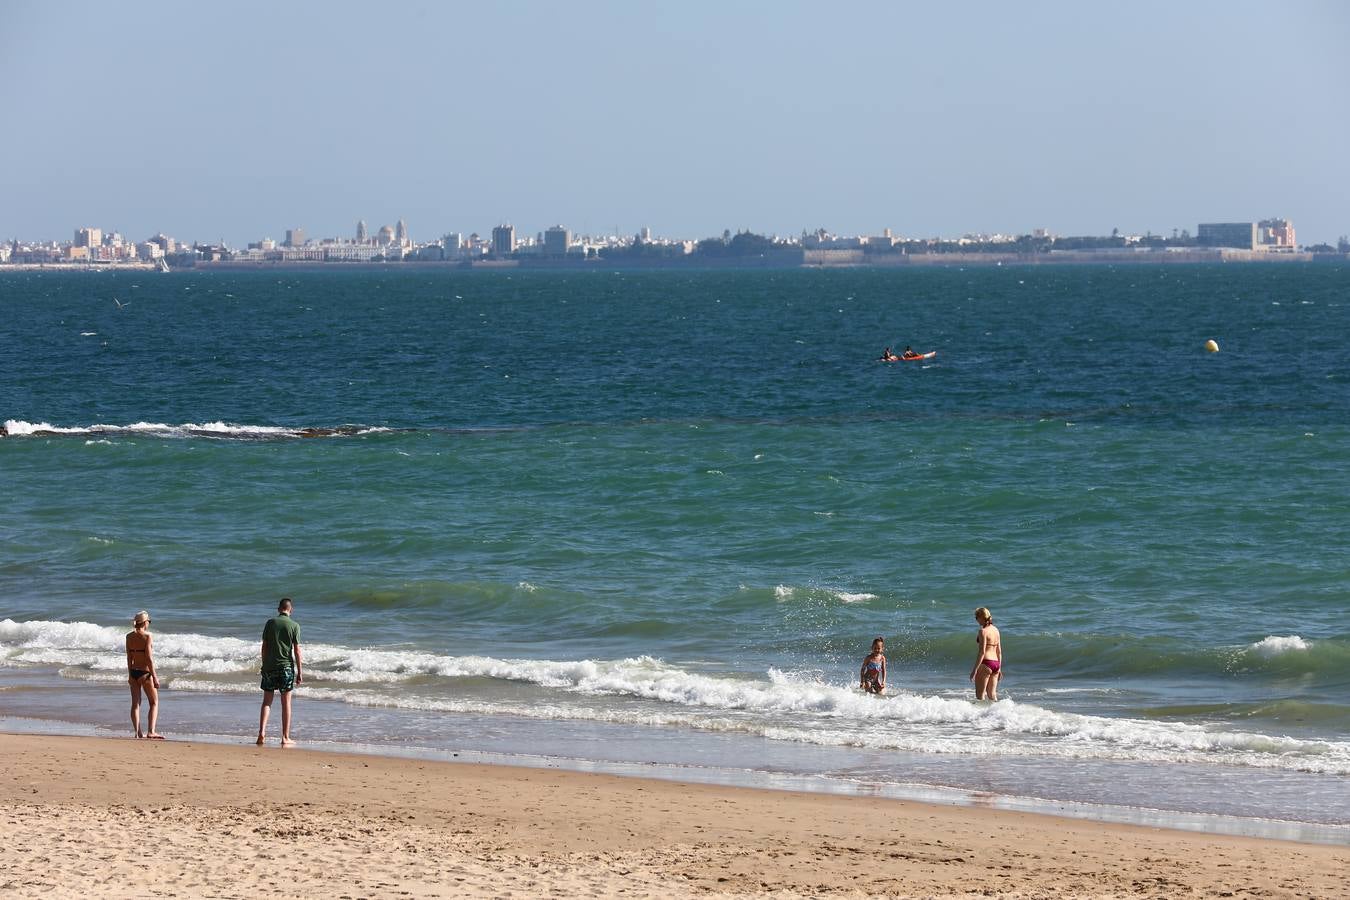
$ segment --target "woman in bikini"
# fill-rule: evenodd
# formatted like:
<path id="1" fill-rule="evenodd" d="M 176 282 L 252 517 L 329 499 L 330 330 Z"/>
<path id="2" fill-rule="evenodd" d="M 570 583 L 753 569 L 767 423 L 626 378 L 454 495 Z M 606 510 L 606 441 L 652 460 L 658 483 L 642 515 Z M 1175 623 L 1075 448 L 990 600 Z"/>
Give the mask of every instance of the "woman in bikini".
<path id="1" fill-rule="evenodd" d="M 980 628 L 976 638 L 979 650 L 975 664 L 969 676 L 974 683 L 977 701 L 985 699 L 997 701 L 997 686 L 1002 673 L 1001 636 L 999 630 L 993 623 L 992 615 L 988 608 L 980 607 L 973 613 Z"/>
<path id="2" fill-rule="evenodd" d="M 142 609 L 133 618 L 133 630 L 127 634 L 125 642 L 128 670 L 128 680 L 131 693 L 131 718 L 137 738 L 162 739 L 156 730 L 158 711 L 158 691 L 159 685 L 152 654 L 152 638 L 148 630 L 151 620 L 148 613 Z M 142 732 L 139 716 L 142 690 L 148 700 L 148 732 Z"/>

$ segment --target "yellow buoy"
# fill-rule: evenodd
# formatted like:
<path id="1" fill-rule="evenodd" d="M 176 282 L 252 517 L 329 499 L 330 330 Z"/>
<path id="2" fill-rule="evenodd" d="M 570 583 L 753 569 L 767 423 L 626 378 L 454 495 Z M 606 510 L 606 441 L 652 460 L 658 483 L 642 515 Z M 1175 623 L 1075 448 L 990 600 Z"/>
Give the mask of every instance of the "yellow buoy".
<path id="1" fill-rule="evenodd" d="M 1219 346 L 1215 340 L 1211 339 L 1206 341 L 1205 346 L 1206 351 L 1213 353 L 1219 352 Z"/>

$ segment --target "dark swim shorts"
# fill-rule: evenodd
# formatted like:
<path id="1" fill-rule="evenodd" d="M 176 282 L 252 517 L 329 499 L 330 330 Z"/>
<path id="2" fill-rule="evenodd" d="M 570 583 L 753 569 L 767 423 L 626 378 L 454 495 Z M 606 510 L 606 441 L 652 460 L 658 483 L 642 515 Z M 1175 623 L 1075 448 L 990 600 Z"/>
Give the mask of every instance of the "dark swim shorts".
<path id="1" fill-rule="evenodd" d="M 283 693 L 292 691 L 294 687 L 294 671 L 290 669 L 278 669 L 269 671 L 265 670 L 261 672 L 261 689 L 265 691 L 279 691 Z"/>

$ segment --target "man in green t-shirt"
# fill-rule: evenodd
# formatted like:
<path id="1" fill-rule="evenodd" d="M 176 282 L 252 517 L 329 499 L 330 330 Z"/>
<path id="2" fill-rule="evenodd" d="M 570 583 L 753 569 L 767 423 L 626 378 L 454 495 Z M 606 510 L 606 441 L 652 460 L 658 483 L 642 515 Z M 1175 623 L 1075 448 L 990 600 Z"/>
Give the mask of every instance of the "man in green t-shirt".
<path id="1" fill-rule="evenodd" d="M 290 598 L 283 598 L 278 605 L 278 615 L 268 620 L 263 629 L 261 651 L 262 660 L 261 677 L 261 688 L 264 692 L 260 713 L 257 745 L 263 745 L 266 727 L 275 692 L 280 692 L 282 714 L 281 747 L 292 747 L 295 743 L 290 736 L 291 712 L 291 692 L 295 686 L 302 683 L 301 654 L 299 639 L 300 627 L 290 616 L 293 606 Z"/>

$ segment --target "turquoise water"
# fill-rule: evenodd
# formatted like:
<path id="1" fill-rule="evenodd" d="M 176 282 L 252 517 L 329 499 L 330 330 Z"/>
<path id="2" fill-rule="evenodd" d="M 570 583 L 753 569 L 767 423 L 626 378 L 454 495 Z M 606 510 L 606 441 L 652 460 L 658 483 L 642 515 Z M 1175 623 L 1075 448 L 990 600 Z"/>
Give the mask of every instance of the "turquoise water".
<path id="1" fill-rule="evenodd" d="M 151 609 L 166 693 L 164 729 L 222 735 L 248 729 L 259 627 L 281 594 L 296 598 L 309 667 L 302 722 L 306 739 L 552 753 L 570 758 L 794 772 L 869 783 L 955 785 L 1010 795 L 1350 824 L 1350 631 L 1341 615 L 1350 589 L 1350 348 L 1350 271 L 1327 265 L 835 272 L 12 274 L 0 278 L 1 480 L 7 503 L 0 529 L 0 713 L 123 727 L 121 634 L 135 609 Z M 1005 636 L 1004 702 L 970 702 L 975 606 L 990 606 Z M 852 688 L 872 635 L 887 635 L 892 694 L 878 701 Z M 939 351 L 924 363 L 877 363 L 884 345 Z"/>

